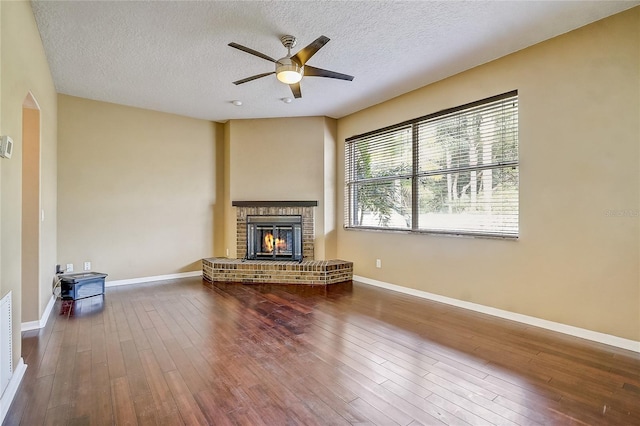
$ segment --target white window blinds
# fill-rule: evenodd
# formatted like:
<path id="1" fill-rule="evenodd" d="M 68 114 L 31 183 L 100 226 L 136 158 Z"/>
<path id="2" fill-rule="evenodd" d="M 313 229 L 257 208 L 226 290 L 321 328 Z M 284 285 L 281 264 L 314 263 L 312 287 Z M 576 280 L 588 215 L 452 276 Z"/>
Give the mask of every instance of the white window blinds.
<path id="1" fill-rule="evenodd" d="M 375 228 L 511 237 L 518 237 L 518 104 L 517 91 L 505 94 L 441 112 L 383 129 L 347 139 L 345 159 L 345 226 L 356 228 Z"/>

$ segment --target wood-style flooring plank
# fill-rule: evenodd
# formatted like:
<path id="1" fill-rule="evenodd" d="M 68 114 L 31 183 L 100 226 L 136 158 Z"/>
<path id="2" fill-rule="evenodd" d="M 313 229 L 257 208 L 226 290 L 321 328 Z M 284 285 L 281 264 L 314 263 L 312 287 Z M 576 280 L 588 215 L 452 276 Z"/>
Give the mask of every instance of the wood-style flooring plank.
<path id="1" fill-rule="evenodd" d="M 91 387 L 90 422 L 91 425 L 109 425 L 113 424 L 113 408 L 111 394 L 111 387 L 109 375 L 109 366 L 105 363 L 92 364 L 91 373 Z"/>
<path id="2" fill-rule="evenodd" d="M 164 377 L 163 372 L 154 355 L 153 351 L 149 350 L 145 350 L 140 353 L 141 360 L 143 367 L 155 404 L 156 409 L 158 412 L 158 418 L 162 419 L 175 418 L 179 418 L 177 411 L 177 406 Z"/>
<path id="3" fill-rule="evenodd" d="M 216 396 L 207 390 L 204 390 L 199 392 L 194 396 L 197 403 L 207 422 L 211 425 L 230 426 L 234 425 L 234 423 L 229 417 L 226 410 L 221 407 Z"/>
<path id="4" fill-rule="evenodd" d="M 148 393 L 139 395 L 133 398 L 134 407 L 137 419 L 138 424 L 139 426 L 154 425 L 158 425 L 157 413 L 154 402 L 153 397 L 150 392 Z"/>
<path id="5" fill-rule="evenodd" d="M 73 390 L 71 396 L 69 419 L 79 425 L 82 419 L 89 420 L 93 403 L 92 398 L 92 377 L 91 373 L 92 369 L 91 354 L 89 350 L 77 353 L 75 361 L 74 381 Z"/>
<path id="6" fill-rule="evenodd" d="M 158 364 L 164 373 L 170 371 L 177 369 L 159 334 L 155 328 L 150 328 L 145 330 L 145 334 L 150 344 L 150 348 L 153 353 Z M 141 353 L 145 353 L 148 351 L 141 351 Z"/>
<path id="7" fill-rule="evenodd" d="M 48 408 L 43 424 L 46 426 L 62 426 L 68 424 L 69 406 L 65 404 L 66 405 L 59 405 L 53 408 Z"/>
<path id="8" fill-rule="evenodd" d="M 440 422 L 440 423 L 450 425 L 467 425 L 470 424 L 454 416 L 425 399 L 433 393 L 426 391 L 426 395 L 420 392 L 421 391 L 415 392 L 417 388 L 421 390 L 425 388 L 415 387 L 405 388 L 390 380 L 388 380 L 381 385 L 402 399 L 415 406 Z"/>
<path id="9" fill-rule="evenodd" d="M 165 341 L 167 350 L 176 367 L 191 393 L 195 394 L 202 390 L 208 389 L 209 384 L 204 376 L 203 378 L 203 372 L 198 371 L 191 362 L 190 358 L 186 354 L 184 349 L 175 341 Z"/>
<path id="10" fill-rule="evenodd" d="M 140 396 L 150 393 L 150 389 L 147 381 L 137 347 L 134 341 L 129 340 L 120 343 L 125 366 L 126 376 L 132 398 L 135 399 Z"/>
<path id="11" fill-rule="evenodd" d="M 357 398 L 349 403 L 353 408 L 354 408 L 360 412 L 373 424 L 383 426 L 395 426 L 405 424 L 409 423 L 399 423 L 395 421 L 391 418 L 387 416 L 384 412 L 370 404 L 370 403 L 360 398 Z"/>
<path id="12" fill-rule="evenodd" d="M 54 379 L 54 375 L 47 375 L 47 376 L 36 378 L 30 393 L 31 393 L 30 398 L 33 402 L 26 407 L 20 420 L 20 424 L 29 425 L 43 424 L 47 413 L 47 409 L 51 395 L 51 391 Z"/>
<path id="13" fill-rule="evenodd" d="M 62 348 L 63 331 L 57 331 L 52 333 L 46 346 L 46 351 L 43 356 L 40 364 L 38 367 L 38 377 L 45 377 L 54 374 L 59 360 L 59 356 Z"/>
<path id="14" fill-rule="evenodd" d="M 92 363 L 95 364 L 107 363 L 106 338 L 104 330 L 104 326 L 101 322 L 100 324 L 92 324 L 91 333 L 91 349 Z"/>
<path id="15" fill-rule="evenodd" d="M 165 373 L 165 379 L 172 394 L 184 423 L 188 425 L 200 425 L 205 426 L 209 424 L 184 380 L 179 371 L 175 370 Z"/>
<path id="16" fill-rule="evenodd" d="M 76 366 L 76 346 L 63 346 L 60 351 L 60 355 L 54 378 L 51 397 L 50 396 L 48 408 L 54 408 L 60 405 L 69 405 L 74 383 L 74 378 L 73 374 Z"/>
<path id="17" fill-rule="evenodd" d="M 112 404 L 114 411 L 115 423 L 118 425 L 137 425 L 138 423 L 133 401 L 128 382 L 127 377 L 118 377 L 111 380 L 111 388 Z"/>

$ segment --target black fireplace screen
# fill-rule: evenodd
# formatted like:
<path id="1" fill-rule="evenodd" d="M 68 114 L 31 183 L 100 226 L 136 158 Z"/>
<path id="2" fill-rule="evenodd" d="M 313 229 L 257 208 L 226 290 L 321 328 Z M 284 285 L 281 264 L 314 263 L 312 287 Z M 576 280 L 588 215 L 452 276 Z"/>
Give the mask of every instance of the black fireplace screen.
<path id="1" fill-rule="evenodd" d="M 302 217 L 298 215 L 293 216 L 247 216 L 247 259 L 254 260 L 260 259 L 267 260 L 302 260 Z"/>

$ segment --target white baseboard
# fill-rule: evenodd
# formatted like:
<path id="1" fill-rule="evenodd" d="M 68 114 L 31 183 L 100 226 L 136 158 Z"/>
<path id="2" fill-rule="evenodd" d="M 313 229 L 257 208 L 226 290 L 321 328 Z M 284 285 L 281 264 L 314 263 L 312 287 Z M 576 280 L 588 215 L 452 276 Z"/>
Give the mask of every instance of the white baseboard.
<path id="1" fill-rule="evenodd" d="M 24 376 L 27 366 L 28 365 L 24 364 L 23 358 L 20 358 L 16 368 L 13 373 L 13 374 L 5 391 L 0 398 L 0 425 L 3 422 L 14 398 L 17 392 L 19 386 Z"/>
<path id="2" fill-rule="evenodd" d="M 640 352 L 640 342 L 594 331 L 538 318 L 456 299 L 427 292 L 380 281 L 360 276 L 354 275 L 353 280 L 367 284 L 439 302 L 474 311 L 510 320 L 593 341 L 636 352 Z"/>
<path id="3" fill-rule="evenodd" d="M 175 279 L 183 278 L 201 276 L 203 271 L 199 271 L 195 271 L 180 273 L 164 275 L 145 277 L 130 279 L 107 281 L 105 283 L 105 287 L 112 287 L 117 286 L 134 284 L 157 281 L 161 281 Z"/>
<path id="4" fill-rule="evenodd" d="M 55 297 L 52 295 L 48 303 L 42 316 L 39 321 L 34 321 L 26 322 L 21 324 L 21 332 L 43 328 L 46 324 L 48 320 L 54 305 L 55 301 Z"/>

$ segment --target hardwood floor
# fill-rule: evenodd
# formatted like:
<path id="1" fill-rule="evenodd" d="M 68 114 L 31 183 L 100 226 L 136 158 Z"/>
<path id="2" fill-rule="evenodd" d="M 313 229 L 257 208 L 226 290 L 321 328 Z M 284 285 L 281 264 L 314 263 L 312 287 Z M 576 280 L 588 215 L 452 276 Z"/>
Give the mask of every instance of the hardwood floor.
<path id="1" fill-rule="evenodd" d="M 45 328 L 23 334 L 23 357 L 29 368 L 3 425 L 148 425 L 207 425 L 341 425 L 354 424 L 409 425 L 466 424 L 475 425 L 586 424 L 627 425 L 640 424 L 640 354 L 587 341 L 357 283 L 336 284 L 329 287 L 213 284 L 193 278 L 180 280 L 109 288 L 105 297 L 95 297 L 71 303 L 58 301 Z"/>

